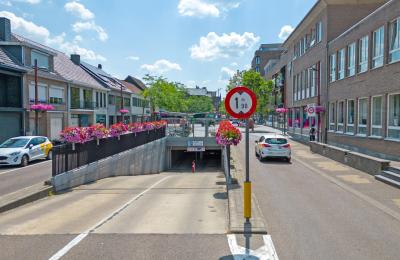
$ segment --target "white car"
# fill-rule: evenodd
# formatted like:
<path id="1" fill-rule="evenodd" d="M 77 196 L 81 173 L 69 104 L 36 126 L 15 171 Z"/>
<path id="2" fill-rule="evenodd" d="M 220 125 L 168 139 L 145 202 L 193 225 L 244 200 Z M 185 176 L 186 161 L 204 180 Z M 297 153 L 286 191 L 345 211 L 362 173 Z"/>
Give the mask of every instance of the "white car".
<path id="1" fill-rule="evenodd" d="M 52 150 L 53 146 L 47 137 L 39 136 L 21 136 L 19 137 L 10 138 L 0 145 L 0 165 L 20 165 L 24 167 L 28 165 L 30 161 L 41 159 L 51 159 L 52 155 Z"/>
<path id="2" fill-rule="evenodd" d="M 255 150 L 255 154 L 260 160 L 260 161 L 266 158 L 283 158 L 290 162 L 291 160 L 291 148 L 287 137 L 277 134 L 268 134 L 260 137 L 260 139 L 256 141 Z"/>

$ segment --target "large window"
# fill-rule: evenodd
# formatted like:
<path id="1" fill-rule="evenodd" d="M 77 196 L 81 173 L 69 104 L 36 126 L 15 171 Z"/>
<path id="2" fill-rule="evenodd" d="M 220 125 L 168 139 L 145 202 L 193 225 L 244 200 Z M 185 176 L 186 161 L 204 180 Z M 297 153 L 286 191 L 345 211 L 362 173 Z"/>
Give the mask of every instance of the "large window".
<path id="1" fill-rule="evenodd" d="M 115 96 L 113 95 L 109 95 L 108 98 L 108 104 L 111 105 L 115 105 Z"/>
<path id="2" fill-rule="evenodd" d="M 334 131 L 336 130 L 335 123 L 335 103 L 330 103 L 329 108 L 329 129 L 330 131 Z"/>
<path id="3" fill-rule="evenodd" d="M 367 129 L 368 111 L 368 99 L 366 98 L 360 98 L 358 104 L 358 135 L 363 135 L 363 136 L 367 134 Z"/>
<path id="4" fill-rule="evenodd" d="M 358 72 L 361 73 L 366 72 L 368 69 L 368 36 L 365 36 L 359 40 L 359 57 Z"/>
<path id="5" fill-rule="evenodd" d="M 130 98 L 124 98 L 124 107 L 130 107 L 130 105 L 131 107 Z"/>
<path id="6" fill-rule="evenodd" d="M 84 107 L 86 109 L 91 109 L 95 108 L 93 106 L 93 91 L 91 90 L 84 89 L 83 91 Z"/>
<path id="7" fill-rule="evenodd" d="M 301 99 L 304 99 L 305 97 L 305 73 L 306 75 L 305 71 L 302 71 L 301 74 L 301 86 L 300 84 L 301 90 Z"/>
<path id="8" fill-rule="evenodd" d="M 49 56 L 45 54 L 39 52 L 33 51 L 31 51 L 31 66 L 34 66 L 35 64 L 35 60 L 37 60 L 38 68 L 41 68 L 49 70 Z"/>
<path id="9" fill-rule="evenodd" d="M 345 49 L 341 49 L 338 53 L 338 78 L 339 80 L 344 78 L 345 76 Z"/>
<path id="10" fill-rule="evenodd" d="M 257 56 L 256 55 L 255 60 L 256 65 L 259 65 L 260 63 L 260 58 L 261 57 Z"/>
<path id="11" fill-rule="evenodd" d="M 388 131 L 388 137 L 394 139 L 400 139 L 400 94 L 396 94 L 392 95 L 389 95 L 389 112 Z"/>
<path id="12" fill-rule="evenodd" d="M 400 18 L 398 18 L 390 24 L 389 33 L 389 62 L 395 62 L 400 60 Z"/>
<path id="13" fill-rule="evenodd" d="M 356 43 L 351 43 L 347 48 L 347 59 L 348 63 L 347 70 L 347 76 L 351 76 L 355 75 L 355 71 L 356 55 Z"/>
<path id="14" fill-rule="evenodd" d="M 336 81 L 336 54 L 332 54 L 332 56 L 331 54 L 329 60 L 330 66 L 330 82 L 332 82 Z"/>
<path id="15" fill-rule="evenodd" d="M 60 87 L 51 86 L 49 89 L 49 103 L 54 104 L 63 104 L 64 102 L 64 88 Z"/>
<path id="16" fill-rule="evenodd" d="M 337 131 L 340 132 L 344 132 L 344 101 L 340 101 L 339 103 L 338 101 L 337 114 Z"/>
<path id="17" fill-rule="evenodd" d="M 39 84 L 38 87 L 38 102 L 45 103 L 47 103 L 47 96 L 46 91 L 47 93 L 47 89 L 46 85 L 42 84 Z M 31 103 L 33 103 L 35 100 L 35 86 L 33 82 L 29 85 L 29 98 Z"/>
<path id="18" fill-rule="evenodd" d="M 317 23 L 316 26 L 316 42 L 318 43 L 322 41 L 323 28 L 322 27 L 322 23 L 321 21 Z"/>
<path id="19" fill-rule="evenodd" d="M 378 136 L 378 137 L 382 136 L 382 96 L 375 96 L 377 97 L 372 97 L 371 110 L 371 136 Z"/>
<path id="20" fill-rule="evenodd" d="M 350 134 L 352 134 L 354 133 L 354 129 L 355 111 L 355 101 L 353 100 L 348 100 L 347 103 L 347 117 L 346 132 Z"/>
<path id="21" fill-rule="evenodd" d="M 0 77 L 0 107 L 9 107 L 20 108 L 22 107 L 21 86 L 21 79 L 18 77 L 1 74 Z"/>
<path id="22" fill-rule="evenodd" d="M 373 54 L 372 61 L 372 68 L 375 68 L 383 66 L 384 52 L 384 26 L 382 26 L 382 27 L 375 31 L 374 30 L 373 37 L 373 51 L 372 56 Z"/>
<path id="23" fill-rule="evenodd" d="M 316 76 L 317 78 L 316 66 L 314 65 L 310 70 L 310 77 L 309 77 L 311 93 L 310 96 L 312 97 L 316 96 L 316 83 L 317 79 Z"/>
<path id="24" fill-rule="evenodd" d="M 71 87 L 71 95 L 70 99 L 71 104 L 71 108 L 79 108 L 80 106 L 80 89 L 78 88 Z"/>

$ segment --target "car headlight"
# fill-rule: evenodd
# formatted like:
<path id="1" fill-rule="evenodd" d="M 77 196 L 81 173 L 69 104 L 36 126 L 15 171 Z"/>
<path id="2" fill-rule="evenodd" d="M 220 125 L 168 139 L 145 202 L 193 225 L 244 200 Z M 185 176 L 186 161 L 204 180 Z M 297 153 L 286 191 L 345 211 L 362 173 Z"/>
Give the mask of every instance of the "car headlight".
<path id="1" fill-rule="evenodd" d="M 15 156 L 20 154 L 22 152 L 18 151 L 16 152 L 11 153 L 8 155 L 12 156 Z"/>

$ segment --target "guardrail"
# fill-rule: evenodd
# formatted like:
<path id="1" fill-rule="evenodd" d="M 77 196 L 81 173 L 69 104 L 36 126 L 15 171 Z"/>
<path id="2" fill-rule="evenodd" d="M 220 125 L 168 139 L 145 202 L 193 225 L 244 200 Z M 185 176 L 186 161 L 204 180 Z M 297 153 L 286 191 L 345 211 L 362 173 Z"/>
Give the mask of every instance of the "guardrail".
<path id="1" fill-rule="evenodd" d="M 97 140 L 93 140 L 83 144 L 65 144 L 53 147 L 52 169 L 52 176 L 55 176 L 105 158 L 117 154 L 160 139 L 166 136 L 166 130 L 164 126 L 163 128 L 136 133 L 124 134 L 119 137 L 113 137 Z"/>

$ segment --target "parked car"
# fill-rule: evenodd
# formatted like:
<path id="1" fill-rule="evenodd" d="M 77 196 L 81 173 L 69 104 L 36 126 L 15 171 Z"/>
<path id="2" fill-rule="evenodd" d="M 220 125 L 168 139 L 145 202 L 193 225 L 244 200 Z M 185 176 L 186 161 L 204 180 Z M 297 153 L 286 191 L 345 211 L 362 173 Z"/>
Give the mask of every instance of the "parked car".
<path id="1" fill-rule="evenodd" d="M 291 160 L 291 148 L 287 137 L 277 134 L 268 134 L 260 137 L 260 139 L 256 141 L 255 149 L 255 153 L 256 157 L 258 157 L 260 161 L 267 158 L 283 158 L 290 162 Z"/>
<path id="2" fill-rule="evenodd" d="M 52 150 L 53 146 L 47 137 L 39 136 L 21 136 L 19 137 L 10 138 L 0 145 L 0 165 L 19 165 L 23 167 L 28 165 L 32 161 L 40 159 L 52 159 Z"/>
<path id="3" fill-rule="evenodd" d="M 244 127 L 245 125 L 245 123 L 239 120 L 231 120 L 232 125 L 236 127 Z"/>

